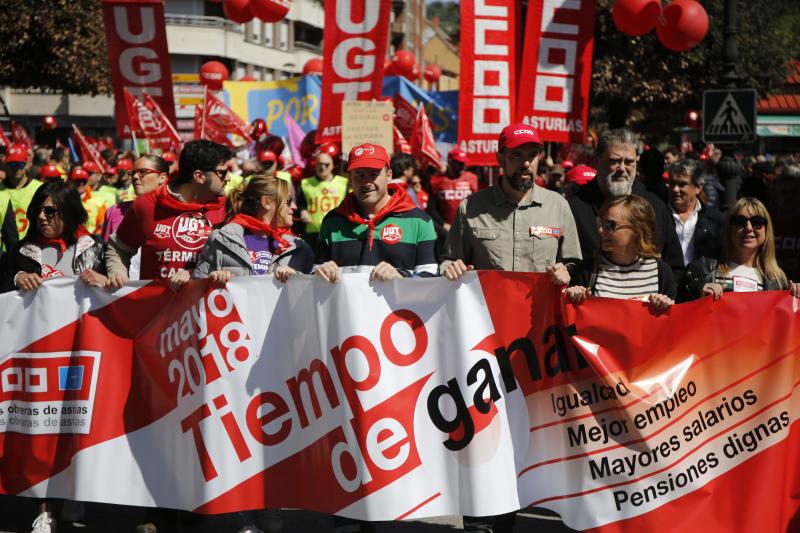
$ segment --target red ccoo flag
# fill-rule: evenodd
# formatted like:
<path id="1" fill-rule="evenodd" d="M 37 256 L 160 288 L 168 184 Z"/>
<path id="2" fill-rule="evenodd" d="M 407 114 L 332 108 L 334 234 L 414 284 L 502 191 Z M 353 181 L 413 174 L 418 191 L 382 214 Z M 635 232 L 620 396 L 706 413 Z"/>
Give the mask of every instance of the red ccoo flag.
<path id="1" fill-rule="evenodd" d="M 248 143 L 253 141 L 249 133 L 249 126 L 221 100 L 206 90 L 206 95 L 203 108 L 202 125 L 202 138 L 233 146 L 227 134 L 233 134 L 243 138 Z"/>
<path id="2" fill-rule="evenodd" d="M 159 149 L 163 152 L 172 150 L 181 145 L 176 132 L 173 133 L 171 126 L 159 108 L 157 112 L 142 103 L 126 89 L 123 89 L 128 113 L 130 127 L 135 136 L 141 133 L 147 140 L 149 145 L 153 148 Z"/>
<path id="3" fill-rule="evenodd" d="M 168 117 L 163 111 L 155 99 L 148 93 L 144 93 L 144 106 L 149 109 L 156 121 L 164 125 L 166 129 L 164 135 L 170 137 L 170 150 L 174 152 L 178 152 L 182 145 L 182 143 L 178 133 L 174 126 L 170 121 Z"/>

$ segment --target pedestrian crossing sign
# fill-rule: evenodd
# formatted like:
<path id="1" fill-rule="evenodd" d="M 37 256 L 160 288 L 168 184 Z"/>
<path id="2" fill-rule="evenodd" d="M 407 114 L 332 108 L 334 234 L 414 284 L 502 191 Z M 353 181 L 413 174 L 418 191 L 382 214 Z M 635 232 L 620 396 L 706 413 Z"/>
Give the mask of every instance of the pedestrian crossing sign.
<path id="1" fill-rule="evenodd" d="M 703 95 L 703 141 L 707 143 L 721 144 L 730 143 L 746 143 L 753 142 L 756 138 L 756 126 L 757 114 L 756 110 L 757 94 L 755 89 L 725 89 L 723 90 L 706 90 Z"/>

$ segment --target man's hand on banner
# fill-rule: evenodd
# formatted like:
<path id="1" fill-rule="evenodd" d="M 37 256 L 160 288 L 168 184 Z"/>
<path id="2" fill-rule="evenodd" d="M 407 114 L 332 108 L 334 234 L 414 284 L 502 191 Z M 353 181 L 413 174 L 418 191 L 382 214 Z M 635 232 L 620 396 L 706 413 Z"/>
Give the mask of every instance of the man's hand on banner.
<path id="1" fill-rule="evenodd" d="M 187 283 L 191 280 L 191 273 L 187 270 L 183 269 L 179 269 L 170 279 L 170 286 L 173 291 L 177 292 Z"/>
<path id="2" fill-rule="evenodd" d="M 450 262 L 446 267 L 442 273 L 447 280 L 453 281 L 458 279 L 469 271 L 474 270 L 472 265 L 467 266 L 461 259 L 458 259 Z"/>
<path id="3" fill-rule="evenodd" d="M 574 286 L 566 289 L 565 292 L 575 306 L 583 302 L 588 298 L 590 294 L 590 290 L 586 287 L 580 286 Z"/>
<path id="4" fill-rule="evenodd" d="M 702 291 L 702 295 L 712 295 L 715 301 L 721 299 L 722 295 L 724 289 L 722 285 L 717 283 L 706 283 L 703 287 Z"/>
<path id="5" fill-rule="evenodd" d="M 123 274 L 118 274 L 114 275 L 110 275 L 107 277 L 106 288 L 113 290 L 121 289 L 124 285 L 129 279 L 127 275 Z"/>
<path id="6" fill-rule="evenodd" d="M 648 298 L 647 303 L 649 310 L 654 314 L 658 315 L 663 313 L 673 305 L 674 301 L 667 296 L 662 294 L 650 294 Z"/>
<path id="7" fill-rule="evenodd" d="M 314 274 L 320 277 L 324 280 L 331 283 L 337 283 L 341 281 L 341 272 L 337 264 L 333 261 L 329 261 L 319 265 L 315 271 Z"/>
<path id="8" fill-rule="evenodd" d="M 559 286 L 568 285 L 571 278 L 568 270 L 566 266 L 560 262 L 553 265 L 547 267 L 546 271 L 550 276 L 551 281 L 554 285 Z"/>
<path id="9" fill-rule="evenodd" d="M 370 277 L 370 282 L 380 281 L 381 282 L 389 281 L 402 278 L 402 274 L 393 266 L 385 261 L 382 261 L 375 266 L 372 271 Z"/>

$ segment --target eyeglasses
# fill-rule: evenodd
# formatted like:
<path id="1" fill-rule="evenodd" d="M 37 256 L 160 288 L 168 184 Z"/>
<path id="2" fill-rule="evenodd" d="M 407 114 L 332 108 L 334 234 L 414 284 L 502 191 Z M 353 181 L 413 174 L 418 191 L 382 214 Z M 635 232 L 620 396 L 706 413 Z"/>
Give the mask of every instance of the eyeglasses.
<path id="1" fill-rule="evenodd" d="M 229 171 L 227 167 L 223 169 L 218 169 L 216 168 L 207 170 L 207 172 L 214 172 L 220 179 L 224 179 L 227 175 Z"/>
<path id="2" fill-rule="evenodd" d="M 731 218 L 731 224 L 739 228 L 745 228 L 749 221 L 754 230 L 763 229 L 767 224 L 767 220 L 764 216 L 756 215 L 751 217 L 747 217 L 743 215 L 736 215 Z"/>
<path id="3" fill-rule="evenodd" d="M 609 233 L 613 233 L 620 229 L 628 228 L 632 228 L 632 226 L 619 223 L 611 219 L 597 219 L 597 228 Z"/>
<path id="4" fill-rule="evenodd" d="M 44 213 L 45 218 L 50 219 L 54 218 L 55 216 L 59 214 L 59 210 L 56 208 L 52 206 L 43 206 L 40 211 L 43 215 Z"/>
<path id="5" fill-rule="evenodd" d="M 152 173 L 159 174 L 161 172 L 154 169 L 146 168 L 142 168 L 140 169 L 132 169 L 127 171 L 127 173 L 130 177 L 141 176 Z"/>

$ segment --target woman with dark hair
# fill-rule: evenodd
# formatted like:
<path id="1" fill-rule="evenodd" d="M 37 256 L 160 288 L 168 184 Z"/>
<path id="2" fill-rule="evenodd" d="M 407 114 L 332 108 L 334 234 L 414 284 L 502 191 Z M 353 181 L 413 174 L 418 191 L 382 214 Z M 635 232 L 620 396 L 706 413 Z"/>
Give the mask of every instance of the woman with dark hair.
<path id="1" fill-rule="evenodd" d="M 680 283 L 681 300 L 691 300 L 710 295 L 717 301 L 724 292 L 752 292 L 764 290 L 788 290 L 796 297 L 800 297 L 800 283 L 790 281 L 777 263 L 775 249 L 775 239 L 770 215 L 762 202 L 752 197 L 742 197 L 732 206 L 727 215 L 723 228 L 723 252 L 721 260 L 704 257 L 689 264 Z"/>
<path id="2" fill-rule="evenodd" d="M 89 234 L 84 225 L 87 219 L 87 214 L 82 205 L 80 195 L 74 188 L 59 180 L 53 180 L 42 185 L 35 193 L 28 207 L 27 216 L 32 223 L 25 238 L 16 245 L 10 254 L 7 284 L 25 291 L 37 289 L 46 279 L 63 276 L 70 277 L 79 277 L 88 284 L 95 286 L 105 286 L 106 278 L 102 273 L 103 245 Z"/>
<path id="3" fill-rule="evenodd" d="M 662 313 L 673 304 L 676 292 L 675 283 L 670 266 L 660 259 L 656 237 L 655 211 L 648 201 L 636 195 L 629 195 L 611 201 L 601 209 L 598 224 L 601 241 L 601 248 L 592 259 L 585 260 L 577 266 L 566 293 L 575 304 L 583 302 L 589 295 L 622 299 L 639 299 L 647 302 L 649 308 L 655 313 Z"/>
<path id="4" fill-rule="evenodd" d="M 293 212 L 296 208 L 287 182 L 279 178 L 254 175 L 248 184 L 232 192 L 228 200 L 228 212 L 224 222 L 213 231 L 201 253 L 194 271 L 194 278 L 211 278 L 216 284 L 223 284 L 235 276 L 245 276 L 273 274 L 281 281 L 285 281 L 296 272 L 310 273 L 314 262 L 314 255 L 308 243 L 290 233 Z"/>

